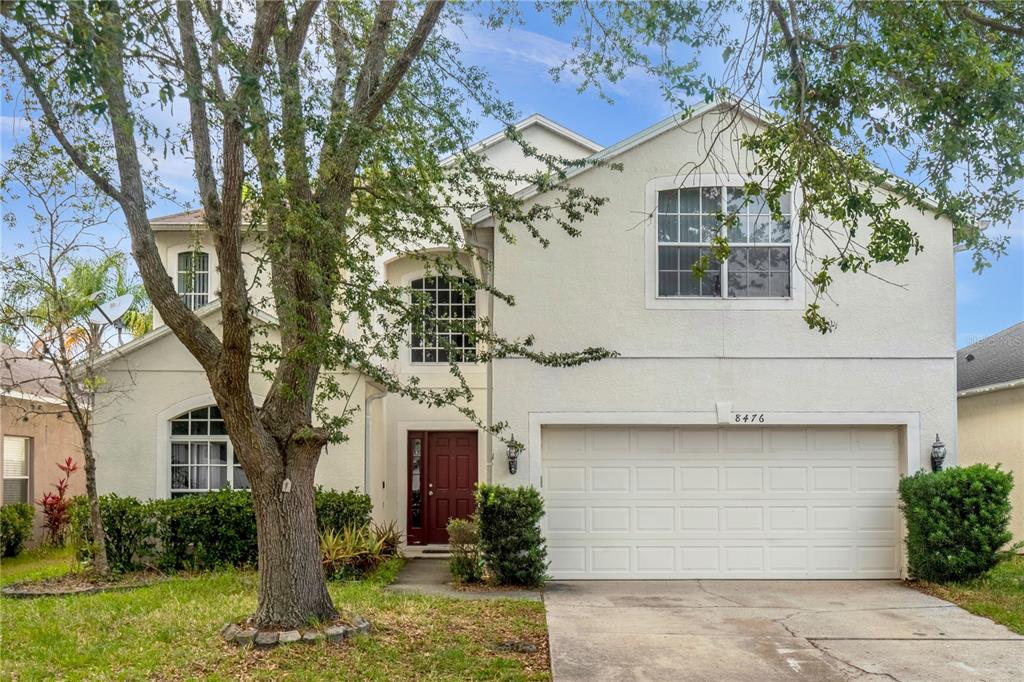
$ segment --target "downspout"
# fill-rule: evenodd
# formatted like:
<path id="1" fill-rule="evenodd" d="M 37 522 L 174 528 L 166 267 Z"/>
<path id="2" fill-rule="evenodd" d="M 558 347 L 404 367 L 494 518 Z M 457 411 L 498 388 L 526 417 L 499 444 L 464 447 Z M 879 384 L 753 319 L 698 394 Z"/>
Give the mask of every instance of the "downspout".
<path id="1" fill-rule="evenodd" d="M 365 396 L 364 402 L 364 493 L 372 497 L 370 486 L 370 464 L 371 442 L 372 419 L 370 411 L 370 404 L 386 396 L 388 391 L 378 390 L 377 394 Z M 369 388 L 368 382 L 365 387 Z"/>
<path id="2" fill-rule="evenodd" d="M 485 423 L 486 427 L 485 440 L 486 466 L 486 483 L 493 483 L 493 467 L 494 461 L 492 428 L 493 420 L 493 360 L 489 358 L 486 367 L 486 392 Z M 491 267 L 486 273 L 486 283 L 489 287 L 493 287 L 493 270 L 492 249 L 486 245 L 472 239 L 470 229 L 463 228 L 463 232 L 467 245 L 478 251 L 473 261 L 475 271 L 478 278 L 483 279 L 485 275 L 479 252 L 483 252 L 483 260 L 490 263 Z M 494 297 L 492 292 L 488 291 L 486 304 L 488 317 L 493 331 Z"/>

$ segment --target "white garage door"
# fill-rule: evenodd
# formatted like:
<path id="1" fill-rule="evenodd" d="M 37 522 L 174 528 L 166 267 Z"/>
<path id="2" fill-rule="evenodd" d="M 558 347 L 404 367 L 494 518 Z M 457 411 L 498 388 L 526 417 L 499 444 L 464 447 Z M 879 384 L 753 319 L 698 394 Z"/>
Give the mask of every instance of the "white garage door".
<path id="1" fill-rule="evenodd" d="M 549 573 L 557 579 L 648 578 L 897 578 L 899 572 L 898 433 L 892 428 L 617 428 L 545 427 L 542 432 L 542 484 L 546 501 L 545 529 L 551 562 Z"/>

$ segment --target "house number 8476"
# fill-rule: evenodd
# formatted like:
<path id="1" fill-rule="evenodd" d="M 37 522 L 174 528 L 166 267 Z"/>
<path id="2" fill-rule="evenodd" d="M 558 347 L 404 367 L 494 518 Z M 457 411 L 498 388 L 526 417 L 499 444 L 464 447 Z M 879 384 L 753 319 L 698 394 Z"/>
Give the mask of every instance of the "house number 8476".
<path id="1" fill-rule="evenodd" d="M 734 423 L 765 423 L 765 417 L 764 413 L 734 413 Z"/>

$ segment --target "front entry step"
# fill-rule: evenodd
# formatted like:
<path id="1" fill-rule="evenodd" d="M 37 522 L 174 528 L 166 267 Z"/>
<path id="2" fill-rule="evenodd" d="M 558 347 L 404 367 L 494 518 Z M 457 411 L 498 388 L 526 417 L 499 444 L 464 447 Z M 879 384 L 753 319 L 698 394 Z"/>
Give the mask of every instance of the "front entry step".
<path id="1" fill-rule="evenodd" d="M 403 553 L 408 558 L 447 559 L 451 557 L 449 544 L 438 544 L 434 545 L 410 545 L 406 547 Z"/>

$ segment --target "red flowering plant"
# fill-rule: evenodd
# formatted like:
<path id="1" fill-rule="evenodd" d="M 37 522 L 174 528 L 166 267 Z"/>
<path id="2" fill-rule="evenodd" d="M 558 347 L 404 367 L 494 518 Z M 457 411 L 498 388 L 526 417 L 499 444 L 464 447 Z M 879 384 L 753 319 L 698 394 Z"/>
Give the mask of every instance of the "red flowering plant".
<path id="1" fill-rule="evenodd" d="M 36 502 L 42 508 L 48 541 L 55 545 L 62 545 L 65 539 L 70 519 L 70 512 L 71 500 L 67 495 L 70 477 L 80 467 L 69 457 L 62 463 L 58 461 L 57 466 L 64 474 L 54 485 L 56 492 L 46 492 L 41 499 Z"/>

